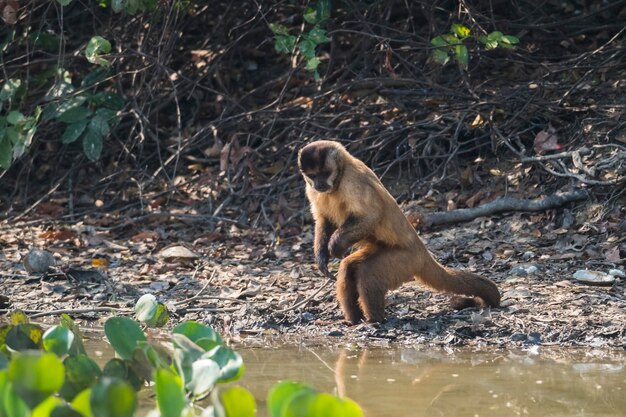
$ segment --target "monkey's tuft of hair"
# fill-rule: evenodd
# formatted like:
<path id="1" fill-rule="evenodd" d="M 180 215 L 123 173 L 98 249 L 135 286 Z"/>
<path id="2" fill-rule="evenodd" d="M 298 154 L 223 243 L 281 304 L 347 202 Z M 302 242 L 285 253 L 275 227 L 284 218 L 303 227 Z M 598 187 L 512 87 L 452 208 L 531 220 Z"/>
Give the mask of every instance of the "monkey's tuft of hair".
<path id="1" fill-rule="evenodd" d="M 329 275 L 327 264 L 332 256 L 343 256 L 351 246 L 355 249 L 341 261 L 337 277 L 336 293 L 345 318 L 348 322 L 357 323 L 364 319 L 370 322 L 384 322 L 385 294 L 407 281 L 415 279 L 436 290 L 462 295 L 469 298 L 458 297 L 455 306 L 470 306 L 469 302 L 496 307 L 500 304 L 500 294 L 495 284 L 487 278 L 467 272 L 446 268 L 436 261 L 428 251 L 394 199 L 373 172 L 361 161 L 353 156 L 338 142 L 324 140 L 310 143 L 300 150 L 298 157 L 298 166 L 306 182 L 306 192 L 315 222 L 314 255 L 319 268 L 325 275 Z"/>

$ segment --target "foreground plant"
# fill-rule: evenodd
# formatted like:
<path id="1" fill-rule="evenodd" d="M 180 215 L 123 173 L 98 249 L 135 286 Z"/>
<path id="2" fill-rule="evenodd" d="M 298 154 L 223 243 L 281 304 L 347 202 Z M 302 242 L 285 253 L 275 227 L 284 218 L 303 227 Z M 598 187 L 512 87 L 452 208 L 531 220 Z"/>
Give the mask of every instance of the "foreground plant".
<path id="1" fill-rule="evenodd" d="M 31 323 L 22 312 L 13 312 L 8 323 L 0 324 L 0 417 L 131 417 L 136 415 L 138 404 L 137 392 L 145 387 L 152 386 L 157 407 L 149 412 L 149 416 L 178 417 L 200 416 L 207 417 L 254 417 L 256 413 L 256 401 L 249 391 L 239 386 L 217 389 L 218 385 L 238 380 L 244 372 L 243 360 L 239 354 L 225 345 L 220 335 L 211 327 L 192 321 L 182 322 L 172 329 L 168 343 L 164 345 L 150 341 L 138 322 L 126 317 L 112 317 L 105 322 L 104 332 L 116 355 L 101 367 L 87 355 L 80 331 L 69 316 L 63 315 L 59 324 L 44 331 L 39 325 Z M 357 404 L 348 399 L 341 399 L 315 390 L 307 385 L 286 381 L 274 385 L 268 396 L 268 413 L 272 417 L 329 415 L 334 416 L 358 417 L 363 415 Z M 167 320 L 167 310 L 150 295 L 139 301 L 135 312 L 144 324 L 163 325 Z M 210 399 L 209 406 L 203 400 Z"/>

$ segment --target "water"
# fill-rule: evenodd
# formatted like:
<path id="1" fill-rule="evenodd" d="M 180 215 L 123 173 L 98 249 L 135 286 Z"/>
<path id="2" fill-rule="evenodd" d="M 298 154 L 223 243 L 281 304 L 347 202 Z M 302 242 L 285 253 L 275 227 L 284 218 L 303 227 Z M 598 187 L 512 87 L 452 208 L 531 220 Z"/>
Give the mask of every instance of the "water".
<path id="1" fill-rule="evenodd" d="M 434 348 L 375 348 L 355 350 L 285 346 L 276 348 L 238 348 L 244 359 L 246 373 L 239 383 L 249 389 L 257 398 L 260 417 L 265 415 L 265 399 L 270 386 L 279 379 L 291 379 L 307 383 L 318 389 L 351 398 L 359 403 L 369 417 L 449 416 L 454 417 L 558 416 L 569 417 L 578 416 L 605 417 L 626 416 L 626 353 L 620 352 L 611 353 L 574 351 L 568 352 L 533 349 L 529 351 L 469 352 L 448 352 Z"/>
<path id="2" fill-rule="evenodd" d="M 279 380 L 290 379 L 306 383 L 320 390 L 352 398 L 362 407 L 367 417 L 506 417 L 510 416 L 573 417 L 626 417 L 626 352 L 585 349 L 571 350 L 537 347 L 524 350 L 487 350 L 483 352 L 449 351 L 438 348 L 379 347 L 351 349 L 333 348 L 321 346 L 308 347 L 292 345 L 260 347 L 233 346 L 243 357 L 246 368 L 243 378 L 236 383 L 252 391 L 257 400 L 259 417 L 267 417 L 265 400 L 270 387 Z M 115 354 L 101 338 L 87 341 L 88 350 L 101 365 Z M 149 395 L 141 395 L 142 416 L 155 406 Z"/>

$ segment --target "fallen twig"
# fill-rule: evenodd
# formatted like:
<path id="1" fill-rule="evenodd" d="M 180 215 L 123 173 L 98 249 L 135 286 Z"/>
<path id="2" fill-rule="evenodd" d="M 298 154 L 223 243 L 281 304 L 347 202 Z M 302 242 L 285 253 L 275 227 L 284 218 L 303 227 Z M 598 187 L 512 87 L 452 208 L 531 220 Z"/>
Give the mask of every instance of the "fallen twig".
<path id="1" fill-rule="evenodd" d="M 579 189 L 570 192 L 558 193 L 554 195 L 538 199 L 531 200 L 508 197 L 502 197 L 483 205 L 473 208 L 459 209 L 446 212 L 442 212 L 428 213 L 423 215 L 420 223 L 427 226 L 450 223 L 454 223 L 472 220 L 478 217 L 490 215 L 507 211 L 541 211 L 560 206 L 574 201 L 578 201 L 587 198 L 588 194 L 586 190 Z"/>

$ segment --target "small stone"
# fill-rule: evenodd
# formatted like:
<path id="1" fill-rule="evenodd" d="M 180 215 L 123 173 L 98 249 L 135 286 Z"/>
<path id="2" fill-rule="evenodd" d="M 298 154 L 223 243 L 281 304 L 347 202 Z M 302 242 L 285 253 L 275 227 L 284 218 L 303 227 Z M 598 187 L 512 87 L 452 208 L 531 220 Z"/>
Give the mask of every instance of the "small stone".
<path id="1" fill-rule="evenodd" d="M 511 335 L 511 341 L 515 341 L 514 342 L 518 341 L 522 342 L 527 340 L 527 336 L 525 334 L 521 333 L 513 333 L 515 334 Z"/>
<path id="2" fill-rule="evenodd" d="M 327 335 L 332 337 L 336 337 L 343 336 L 343 332 L 342 332 L 338 330 L 331 330 Z"/>
<path id="3" fill-rule="evenodd" d="M 158 256 L 167 262 L 178 261 L 185 261 L 189 262 L 194 260 L 199 259 L 199 255 L 198 255 L 187 248 L 180 245 L 176 245 L 165 248 L 159 252 Z"/>
<path id="4" fill-rule="evenodd" d="M 577 281 L 581 283 L 589 285 L 602 286 L 612 286 L 615 281 L 615 276 L 604 273 L 600 271 L 578 270 L 573 274 L 573 278 Z"/>
<path id="5" fill-rule="evenodd" d="M 530 275 L 537 273 L 539 271 L 539 267 L 533 264 L 520 264 L 511 268 L 510 274 L 513 275 L 523 276 Z"/>
<path id="6" fill-rule="evenodd" d="M 53 255 L 49 251 L 33 249 L 23 258 L 23 263 L 24 267 L 28 273 L 33 273 L 37 274 L 46 272 L 52 267 L 56 265 L 56 262 Z"/>
<path id="7" fill-rule="evenodd" d="M 522 254 L 522 259 L 527 261 L 535 256 L 534 252 L 530 251 L 527 251 Z"/>
<path id="8" fill-rule="evenodd" d="M 612 269 L 608 271 L 608 275 L 610 275 L 616 277 L 626 278 L 626 274 L 623 270 L 617 269 Z"/>
<path id="9" fill-rule="evenodd" d="M 533 344 L 541 344 L 541 335 L 537 332 L 530 332 L 528 336 L 528 343 Z"/>

